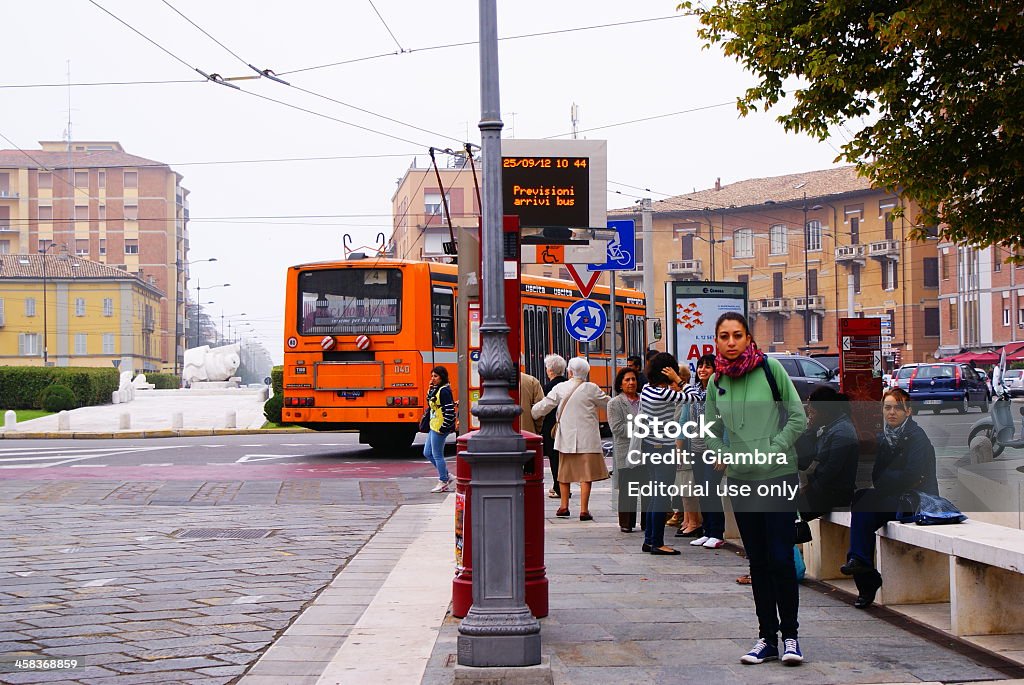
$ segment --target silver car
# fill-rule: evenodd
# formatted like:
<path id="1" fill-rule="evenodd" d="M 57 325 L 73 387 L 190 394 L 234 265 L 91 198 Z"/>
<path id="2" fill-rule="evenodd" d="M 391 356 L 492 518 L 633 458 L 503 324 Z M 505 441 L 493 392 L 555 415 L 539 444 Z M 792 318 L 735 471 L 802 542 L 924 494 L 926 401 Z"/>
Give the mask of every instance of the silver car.
<path id="1" fill-rule="evenodd" d="M 1024 370 L 1020 369 L 1007 369 L 1003 377 L 1003 384 L 1007 389 L 1011 397 L 1020 397 L 1024 396 Z"/>

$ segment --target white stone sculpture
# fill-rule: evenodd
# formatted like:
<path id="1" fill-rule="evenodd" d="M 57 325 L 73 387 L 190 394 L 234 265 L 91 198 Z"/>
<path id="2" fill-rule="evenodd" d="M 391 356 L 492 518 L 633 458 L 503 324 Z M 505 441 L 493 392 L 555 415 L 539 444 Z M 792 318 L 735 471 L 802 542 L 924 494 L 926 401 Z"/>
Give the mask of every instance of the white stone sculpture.
<path id="1" fill-rule="evenodd" d="M 228 381 L 240 366 L 240 343 L 235 343 L 213 348 L 205 345 L 185 350 L 184 361 L 183 379 L 186 385 L 191 386 L 194 381 Z"/>
<path id="2" fill-rule="evenodd" d="M 149 383 L 145 374 L 140 373 L 132 380 L 131 385 L 136 389 L 155 389 L 155 384 Z"/>

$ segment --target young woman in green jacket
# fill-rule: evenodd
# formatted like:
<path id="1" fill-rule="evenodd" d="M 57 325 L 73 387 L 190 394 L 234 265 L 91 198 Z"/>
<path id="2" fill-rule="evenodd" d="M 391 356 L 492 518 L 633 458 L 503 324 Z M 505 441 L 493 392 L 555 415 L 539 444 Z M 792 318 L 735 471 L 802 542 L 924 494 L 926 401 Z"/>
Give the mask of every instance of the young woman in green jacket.
<path id="1" fill-rule="evenodd" d="M 796 494 L 799 485 L 794 444 L 806 426 L 806 416 L 795 387 L 779 362 L 764 355 L 753 341 L 744 315 L 729 311 L 717 319 L 715 374 L 706 390 L 705 417 L 715 422 L 704 459 L 717 462 L 717 469 L 726 471 L 733 509 L 748 560 L 759 630 L 759 641 L 740 659 L 743 664 L 757 664 L 780 658 L 778 639 L 780 630 L 783 640 L 782 663 L 795 666 L 803 661 L 798 642 L 798 618 L 799 595 L 794 558 Z"/>

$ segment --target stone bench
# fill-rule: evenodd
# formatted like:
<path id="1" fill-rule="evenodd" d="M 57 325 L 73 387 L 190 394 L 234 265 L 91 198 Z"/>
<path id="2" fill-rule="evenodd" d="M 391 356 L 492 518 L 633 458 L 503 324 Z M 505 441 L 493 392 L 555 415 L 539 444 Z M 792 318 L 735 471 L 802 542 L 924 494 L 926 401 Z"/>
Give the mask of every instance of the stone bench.
<path id="1" fill-rule="evenodd" d="M 922 526 L 889 522 L 879 530 L 876 551 L 876 566 L 885 581 L 876 600 L 884 605 L 950 603 L 951 631 L 956 636 L 1024 633 L 1024 612 L 1021 608 L 1021 599 L 1024 595 L 1024 530 L 969 520 L 959 524 L 940 526 Z M 804 546 L 808 576 L 820 580 L 846 578 L 839 571 L 849 549 L 850 512 L 835 512 L 810 523 L 815 538 Z"/>

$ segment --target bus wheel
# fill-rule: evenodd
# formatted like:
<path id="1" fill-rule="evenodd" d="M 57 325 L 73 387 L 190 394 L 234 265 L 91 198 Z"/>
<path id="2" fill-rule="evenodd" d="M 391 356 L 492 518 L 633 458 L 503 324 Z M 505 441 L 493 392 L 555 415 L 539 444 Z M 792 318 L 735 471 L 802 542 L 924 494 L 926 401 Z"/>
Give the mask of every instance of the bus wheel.
<path id="1" fill-rule="evenodd" d="M 390 427 L 389 429 L 369 431 L 360 434 L 360 441 L 369 444 L 372 449 L 384 456 L 399 456 L 394 453 L 403 453 L 409 450 L 416 435 L 415 428 L 405 429 L 398 427 Z"/>

